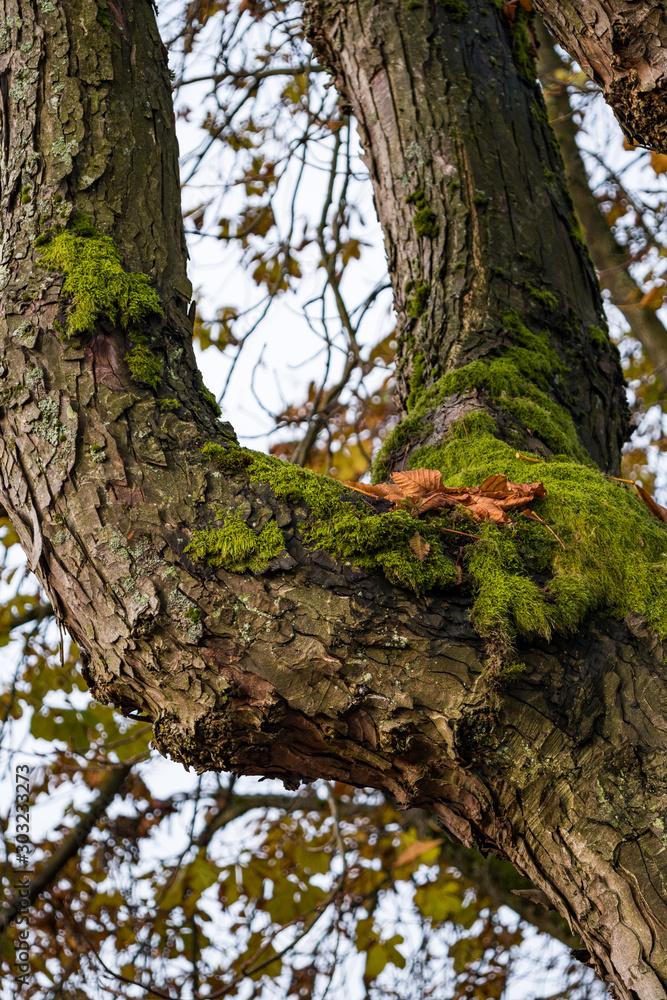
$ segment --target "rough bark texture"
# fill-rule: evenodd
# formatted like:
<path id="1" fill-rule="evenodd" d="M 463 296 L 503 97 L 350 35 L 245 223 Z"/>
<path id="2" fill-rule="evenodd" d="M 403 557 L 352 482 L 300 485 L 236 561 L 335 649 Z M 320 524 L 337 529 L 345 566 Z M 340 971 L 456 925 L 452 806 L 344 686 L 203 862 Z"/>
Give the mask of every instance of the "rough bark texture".
<path id="1" fill-rule="evenodd" d="M 244 474 L 242 460 L 225 475 L 199 453 L 203 444 L 229 446 L 232 431 L 215 419 L 198 382 L 191 349 L 174 135 L 166 62 L 148 0 L 96 5 L 86 1 L 2 0 L 2 160 L 0 179 L 3 249 L 0 283 L 3 388 L 0 416 L 0 496 L 57 614 L 85 651 L 88 677 L 98 698 L 152 719 L 158 747 L 186 765 L 295 779 L 326 776 L 381 789 L 403 804 L 427 807 L 455 837 L 509 859 L 543 891 L 581 936 L 597 968 L 626 999 L 663 1000 L 667 981 L 665 852 L 667 676 L 662 649 L 638 618 L 592 622 L 577 636 L 518 648 L 527 669 L 509 690 L 492 688 L 483 665 L 487 649 L 470 622 L 470 598 L 456 590 L 419 598 L 303 545 L 304 502 Z M 439 372 L 497 350 L 505 322 L 494 313 L 506 307 L 531 309 L 574 374 L 567 389 L 552 379 L 548 392 L 579 420 L 581 443 L 607 468 L 615 468 L 624 425 L 617 364 L 593 352 L 587 330 L 600 319 L 599 294 L 571 224 L 557 157 L 539 185 L 536 162 L 549 143 L 540 108 L 513 138 L 538 91 L 515 71 L 512 38 L 494 10 L 471 6 L 470 21 L 453 21 L 445 5 L 426 23 L 400 4 L 311 6 L 311 28 L 353 77 L 354 64 L 392 54 L 372 78 L 347 91 L 362 121 L 368 109 L 369 157 L 397 272 L 408 260 L 417 285 L 429 283 L 429 312 L 407 317 L 404 343 L 423 357 L 421 381 L 411 377 L 411 389 L 436 384 Z M 70 337 L 62 274 L 41 268 L 36 236 L 57 224 L 74 226 L 79 211 L 119 245 L 125 268 L 151 274 L 166 313 L 129 332 L 100 315 L 90 333 Z M 233 511 L 254 534 L 279 529 L 284 549 L 253 574 L 210 568 L 185 550 L 194 533 Z M 483 392 L 441 403 L 441 436 L 452 411 L 497 410 L 500 429 L 512 423 Z M 137 380 L 126 357 L 143 342 L 163 367 L 151 390 Z M 483 63 L 485 78 L 467 81 L 480 57 L 477 29 L 496 47 Z M 469 143 L 457 88 L 474 115 L 478 137 Z M 536 202 L 538 216 L 522 219 L 514 203 Z M 502 144 L 525 144 L 526 168 Z M 515 419 L 514 434 L 531 444 L 525 424 Z M 405 235 L 423 210 L 420 238 Z M 369 94 L 384 124 L 374 132 Z M 488 254 L 504 276 L 489 273 Z M 460 183 L 450 198 L 446 177 Z M 403 137 L 402 115 L 413 124 Z M 405 172 L 406 187 L 391 180 Z"/>
<path id="2" fill-rule="evenodd" d="M 667 95 L 667 11 L 663 0 L 645 0 L 630 2 L 619 0 L 571 0 L 567 5 L 558 0 L 535 0 L 535 6 L 560 43 L 602 89 L 606 99 L 613 109 L 626 136 L 634 143 L 667 152 L 667 124 L 665 110 Z"/>
<path id="3" fill-rule="evenodd" d="M 327 4 L 323 30 L 314 29 L 315 41 L 358 117 L 386 246 L 400 328 L 403 364 L 399 369 L 399 392 L 405 406 L 415 385 L 415 361 L 420 358 L 419 387 L 435 383 L 442 374 L 477 359 L 501 354 L 509 336 L 502 319 L 509 309 L 547 329 L 551 345 L 571 370 L 566 383 L 555 380 L 548 389 L 553 399 L 571 412 L 585 448 L 603 469 L 616 471 L 620 444 L 625 434 L 625 404 L 617 365 L 600 365 L 586 334 L 591 327 L 606 327 L 597 282 L 579 232 L 530 54 L 527 26 L 517 21 L 514 28 L 490 5 L 471 5 L 470 16 L 452 15 L 448 5 L 351 4 L 345 18 L 335 16 L 340 4 Z M 515 426 L 514 441 L 524 448 L 534 436 Z M 554 296 L 555 308 L 539 300 L 543 293 Z M 464 402 L 449 419 L 460 419 L 467 409 Z M 411 438 L 411 448 L 423 443 Z"/>
<path id="4" fill-rule="evenodd" d="M 565 163 L 569 191 L 603 287 L 610 292 L 614 305 L 623 312 L 631 327 L 632 335 L 639 340 L 651 361 L 661 382 L 665 383 L 665 368 L 667 364 L 667 330 L 655 310 L 639 305 L 643 293 L 629 272 L 630 256 L 628 247 L 621 246 L 615 238 L 589 186 L 586 169 L 577 142 L 577 127 L 573 117 L 566 86 L 556 84 L 553 74 L 564 66 L 554 47 L 553 38 L 538 21 L 536 35 L 540 42 L 539 55 L 539 72 L 541 80 L 550 80 L 550 85 L 547 106 Z"/>

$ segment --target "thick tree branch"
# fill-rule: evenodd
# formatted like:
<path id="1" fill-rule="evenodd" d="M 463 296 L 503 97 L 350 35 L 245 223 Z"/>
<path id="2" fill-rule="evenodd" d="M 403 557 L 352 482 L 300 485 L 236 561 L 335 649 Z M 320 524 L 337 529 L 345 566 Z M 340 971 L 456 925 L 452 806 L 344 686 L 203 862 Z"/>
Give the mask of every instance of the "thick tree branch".
<path id="1" fill-rule="evenodd" d="M 643 294 L 628 269 L 628 250 L 617 242 L 590 189 L 586 169 L 576 141 L 577 128 L 574 122 L 566 86 L 553 75 L 563 64 L 554 47 L 552 38 L 542 24 L 538 22 L 539 52 L 539 72 L 546 85 L 546 101 L 552 123 L 564 158 L 569 190 L 602 284 L 611 293 L 612 301 L 626 316 L 634 336 L 639 340 L 656 370 L 656 377 L 665 385 L 665 367 L 667 363 L 667 330 L 654 309 L 642 307 L 639 303 Z"/>
<path id="2" fill-rule="evenodd" d="M 626 136 L 636 144 L 667 152 L 667 127 L 665 119 L 665 102 L 667 94 L 667 12 L 663 0 L 644 0 L 638 3 L 620 3 L 615 0 L 578 0 L 565 4 L 557 0 L 535 0 L 535 6 L 559 42 L 601 88 L 607 101 L 613 109 Z"/>

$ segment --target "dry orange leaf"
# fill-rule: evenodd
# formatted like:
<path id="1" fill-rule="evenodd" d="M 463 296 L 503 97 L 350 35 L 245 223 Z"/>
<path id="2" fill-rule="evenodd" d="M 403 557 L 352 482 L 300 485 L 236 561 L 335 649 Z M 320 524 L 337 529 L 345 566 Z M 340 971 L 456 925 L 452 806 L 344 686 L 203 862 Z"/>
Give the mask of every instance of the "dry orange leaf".
<path id="1" fill-rule="evenodd" d="M 667 154 L 651 151 L 650 156 L 650 165 L 657 175 L 667 173 Z"/>
<path id="2" fill-rule="evenodd" d="M 431 544 L 423 540 L 419 532 L 415 532 L 415 534 L 410 538 L 409 543 L 410 547 L 419 561 L 422 562 L 426 559 L 431 549 Z"/>
<path id="3" fill-rule="evenodd" d="M 656 517 L 665 523 L 667 523 L 667 508 L 660 505 L 652 498 L 650 494 L 637 484 L 635 483 L 636 488 L 643 501 Z"/>
<path id="4" fill-rule="evenodd" d="M 402 506 L 407 507 L 415 514 L 420 515 L 433 510 L 458 508 L 468 510 L 477 521 L 491 520 L 501 525 L 508 522 L 507 511 L 526 506 L 534 500 L 547 496 L 543 483 L 513 483 L 501 474 L 491 474 L 477 487 L 450 487 L 443 485 L 440 471 L 427 469 L 418 469 L 393 474 L 394 483 L 371 485 L 346 481 L 345 486 L 368 496 L 381 497 L 391 502 L 395 508 Z"/>
<path id="5" fill-rule="evenodd" d="M 442 477 L 440 471 L 427 469 L 418 469 L 405 472 L 397 472 L 392 475 L 393 480 L 406 496 L 422 497 L 429 493 L 439 491 L 442 487 Z"/>
<path id="6" fill-rule="evenodd" d="M 661 308 L 665 295 L 666 289 L 664 285 L 657 285 L 644 294 L 639 303 L 639 307 L 655 311 Z"/>
<path id="7" fill-rule="evenodd" d="M 424 498 L 418 505 L 416 512 L 422 514 L 431 510 L 444 509 L 452 509 L 460 504 L 455 495 L 442 492 L 432 494 Z"/>
<path id="8" fill-rule="evenodd" d="M 417 841 L 412 843 L 403 850 L 392 864 L 392 868 L 400 867 L 401 865 L 405 865 L 414 861 L 425 854 L 433 848 L 442 843 L 442 839 L 435 839 L 424 841 Z"/>

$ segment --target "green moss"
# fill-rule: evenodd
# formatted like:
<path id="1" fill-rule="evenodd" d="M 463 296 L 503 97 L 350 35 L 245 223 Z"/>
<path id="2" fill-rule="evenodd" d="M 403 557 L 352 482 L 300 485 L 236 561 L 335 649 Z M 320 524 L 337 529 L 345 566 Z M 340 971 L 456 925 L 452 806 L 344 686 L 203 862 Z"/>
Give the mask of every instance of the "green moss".
<path id="1" fill-rule="evenodd" d="M 409 299 L 406 306 L 406 310 L 409 317 L 416 320 L 424 313 L 430 296 L 430 290 L 428 285 L 421 281 L 417 283 L 414 293 Z"/>
<path id="2" fill-rule="evenodd" d="M 112 24 L 113 24 L 108 5 L 97 0 L 98 11 L 97 12 L 97 22 L 107 34 L 112 34 Z"/>
<path id="3" fill-rule="evenodd" d="M 505 660 L 498 667 L 495 672 L 495 676 L 500 686 L 504 688 L 508 688 L 517 681 L 522 674 L 526 671 L 526 663 L 509 660 Z"/>
<path id="4" fill-rule="evenodd" d="M 62 290 L 64 295 L 71 297 L 72 303 L 69 309 L 68 332 L 70 336 L 91 332 L 99 319 L 106 318 L 115 326 L 131 332 L 149 320 L 163 315 L 162 306 L 156 292 L 151 287 L 148 275 L 124 271 L 119 249 L 110 237 L 100 234 L 88 218 L 79 214 L 74 221 L 74 230 L 55 230 L 51 232 L 49 241 L 39 260 L 40 266 L 63 273 L 65 277 Z"/>
<path id="5" fill-rule="evenodd" d="M 552 311 L 557 309 L 559 304 L 556 296 L 552 293 L 542 289 L 539 289 L 527 281 L 524 284 L 527 291 L 532 299 Z"/>
<path id="6" fill-rule="evenodd" d="M 576 215 L 572 212 L 569 217 L 570 229 L 570 235 L 585 255 L 588 260 L 591 259 L 587 243 L 580 223 Z"/>
<path id="7" fill-rule="evenodd" d="M 238 449 L 241 453 L 246 455 L 252 460 L 247 470 L 250 482 L 268 482 L 277 498 L 293 506 L 307 505 L 311 513 L 317 518 L 329 518 L 340 512 L 342 497 L 349 494 L 339 482 L 327 476 L 319 475 L 271 456 Z"/>
<path id="8" fill-rule="evenodd" d="M 425 192 L 423 189 L 419 189 L 406 196 L 405 201 L 406 204 L 415 204 L 417 208 L 423 208 L 426 204 L 426 199 Z"/>
<path id="9" fill-rule="evenodd" d="M 540 125 L 545 126 L 549 125 L 549 119 L 546 105 L 540 94 L 540 100 L 536 99 L 533 100 L 530 105 L 532 114 L 534 118 Z M 553 179 L 554 175 L 544 164 L 543 167 L 543 171 L 546 180 L 549 176 Z"/>
<path id="10" fill-rule="evenodd" d="M 194 532 L 192 541 L 184 550 L 193 560 L 204 563 L 213 568 L 221 568 L 234 573 L 257 572 L 263 569 L 285 549 L 283 534 L 275 521 L 270 521 L 260 533 L 256 533 L 243 519 L 240 512 L 226 516 L 222 527 L 214 527 Z"/>
<path id="11" fill-rule="evenodd" d="M 35 239 L 34 244 L 36 248 L 47 245 L 53 238 L 53 234 L 49 231 L 42 234 Z"/>
<path id="12" fill-rule="evenodd" d="M 460 0 L 438 0 L 438 5 L 446 10 L 449 14 L 452 20 L 456 22 L 462 22 L 466 20 L 468 16 L 468 9 L 465 3 Z"/>
<path id="13" fill-rule="evenodd" d="M 181 405 L 178 399 L 170 398 L 166 398 L 160 400 L 158 404 L 160 411 L 164 413 L 169 412 L 175 412 L 179 407 Z"/>
<path id="14" fill-rule="evenodd" d="M 425 207 L 419 209 L 415 214 L 413 221 L 416 233 L 419 237 L 430 238 L 434 238 L 438 235 L 439 227 L 436 214 L 430 207 Z"/>
<path id="15" fill-rule="evenodd" d="M 133 378 L 138 381 L 143 383 L 156 391 L 161 384 L 163 369 L 164 365 L 162 359 L 143 344 L 137 344 L 130 353 L 126 354 L 125 358 Z"/>
<path id="16" fill-rule="evenodd" d="M 200 384 L 200 394 L 203 398 L 206 404 L 212 409 L 216 416 L 220 417 L 222 412 L 215 396 L 204 384 L 200 372 L 197 373 Z"/>
<path id="17" fill-rule="evenodd" d="M 419 392 L 423 385 L 423 375 L 425 367 L 425 357 L 423 353 L 417 351 L 412 360 L 412 373 L 410 381 L 410 389 L 406 405 L 408 412 L 410 411 L 416 400 Z"/>
<path id="18" fill-rule="evenodd" d="M 481 390 L 501 408 L 524 422 L 554 453 L 567 456 L 590 464 L 591 460 L 580 443 L 570 414 L 535 386 L 535 381 L 545 381 L 552 368 L 552 362 L 548 355 L 544 357 L 519 345 L 509 349 L 507 356 L 497 359 L 475 361 L 442 377 L 433 386 L 419 394 L 414 401 L 410 416 L 415 421 L 436 410 L 447 397 L 472 390 Z M 388 438 L 384 446 L 385 455 L 393 450 L 397 428 Z"/>
<path id="19" fill-rule="evenodd" d="M 28 185 L 22 189 L 21 196 L 21 203 L 24 204 L 30 203 L 32 200 L 32 194 L 31 189 Z"/>
<path id="20" fill-rule="evenodd" d="M 588 329 L 588 333 L 591 344 L 595 346 L 599 350 L 608 351 L 611 346 L 611 342 L 607 332 L 596 326 L 590 326 Z"/>
<path id="21" fill-rule="evenodd" d="M 393 583 L 413 590 L 418 593 L 449 586 L 458 579 L 455 564 L 443 553 L 441 525 L 445 522 L 437 517 L 427 524 L 402 511 L 378 515 L 362 501 L 354 498 L 340 483 L 328 477 L 320 476 L 272 457 L 245 452 L 253 459 L 248 471 L 250 482 L 268 482 L 278 499 L 297 507 L 302 506 L 306 520 L 302 528 L 303 541 L 310 549 L 322 549 L 340 561 L 368 571 L 381 571 Z M 408 543 L 417 530 L 432 549 L 422 563 L 417 558 Z"/>
<path id="22" fill-rule="evenodd" d="M 252 460 L 249 453 L 242 449 L 231 447 L 225 447 L 217 443 L 210 442 L 201 447 L 201 453 L 204 458 L 213 462 L 218 470 L 228 475 L 241 473 L 251 464 Z"/>
<path id="23" fill-rule="evenodd" d="M 418 9 L 423 7 L 423 4 L 418 0 L 409 0 L 406 4 L 406 10 L 413 10 Z"/>
<path id="24" fill-rule="evenodd" d="M 520 73 L 531 83 L 536 83 L 537 75 L 535 63 L 533 39 L 528 29 L 530 15 L 519 6 L 516 11 L 512 32 L 515 63 Z"/>
<path id="25" fill-rule="evenodd" d="M 667 531 L 650 513 L 643 503 L 625 487 L 604 477 L 597 469 L 559 458 L 536 464 L 517 459 L 514 449 L 491 434 L 489 422 L 466 418 L 466 426 L 457 428 L 443 445 L 420 449 L 413 454 L 409 466 L 440 469 L 447 485 L 474 486 L 490 473 L 502 473 L 514 482 L 543 481 L 548 495 L 533 504 L 535 510 L 557 534 L 566 547 L 566 552 L 545 527 L 517 515 L 514 527 L 485 524 L 479 529 L 480 541 L 466 548 L 466 562 L 475 595 L 473 610 L 474 625 L 482 635 L 507 647 L 519 635 L 549 637 L 553 630 L 575 631 L 589 614 L 600 613 L 622 618 L 630 611 L 641 613 L 662 637 L 667 636 Z"/>
<path id="26" fill-rule="evenodd" d="M 455 563 L 443 553 L 442 536 L 438 529 L 441 519 L 433 519 L 430 523 L 419 521 L 403 510 L 376 515 L 368 508 L 343 510 L 327 521 L 314 526 L 304 537 L 309 546 L 323 549 L 342 561 L 368 571 L 381 570 L 390 582 L 420 593 L 453 585 L 458 578 Z M 417 558 L 408 543 L 418 531 L 422 539 L 431 545 L 431 550 L 422 563 Z"/>

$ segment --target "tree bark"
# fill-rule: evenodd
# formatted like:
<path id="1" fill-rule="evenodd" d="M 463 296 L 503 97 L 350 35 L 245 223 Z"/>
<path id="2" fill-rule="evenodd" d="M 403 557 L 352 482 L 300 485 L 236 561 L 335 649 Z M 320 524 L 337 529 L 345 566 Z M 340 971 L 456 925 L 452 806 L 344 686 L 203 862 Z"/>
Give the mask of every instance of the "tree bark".
<path id="1" fill-rule="evenodd" d="M 620 3 L 615 0 L 576 0 L 565 5 L 558 0 L 535 0 L 535 6 L 559 42 L 601 88 L 606 100 L 613 109 L 626 136 L 636 144 L 667 153 L 667 125 L 665 119 L 665 102 L 667 95 L 667 11 L 662 0 L 644 0 L 640 3 Z"/>
<path id="2" fill-rule="evenodd" d="M 667 973 L 664 817 L 667 812 L 665 729 L 667 677 L 661 646 L 638 617 L 591 621 L 576 636 L 517 643 L 526 671 L 505 691 L 489 686 L 487 645 L 470 623 L 471 598 L 464 587 L 417 598 L 373 572 L 358 570 L 304 544 L 305 502 L 245 473 L 242 455 L 219 471 L 199 450 L 206 444 L 228 449 L 233 432 L 216 420 L 200 385 L 192 353 L 174 133 L 166 62 L 149 0 L 94 6 L 87 1 L 3 0 L 1 213 L 4 237 L 0 287 L 3 381 L 0 420 L 0 497 L 57 615 L 85 650 L 87 675 L 97 698 L 153 720 L 157 747 L 188 766 L 283 777 L 327 777 L 387 791 L 402 805 L 427 807 L 454 837 L 507 858 L 545 894 L 581 936 L 596 968 L 625 998 L 664 999 Z M 482 412 L 516 443 L 547 457 L 554 449 L 547 424 L 543 441 L 513 401 L 480 387 L 435 400 L 440 377 L 473 361 L 497 357 L 516 334 L 518 311 L 545 331 L 538 344 L 561 361 L 540 376 L 544 396 L 570 420 L 572 453 L 614 471 L 625 430 L 621 377 L 612 355 L 595 353 L 591 331 L 603 322 L 597 284 L 573 223 L 560 165 L 526 56 L 525 42 L 490 5 L 422 7 L 386 2 L 309 4 L 310 26 L 361 121 L 387 240 L 402 330 L 402 393 L 432 401 L 428 434 L 446 435 L 454 420 Z M 78 231 L 114 237 L 126 269 L 150 275 L 164 309 L 130 329 L 107 312 L 95 316 L 92 332 L 70 335 L 71 305 L 60 274 L 39 264 L 48 241 Z M 196 558 L 188 542 L 232 512 L 258 536 L 268 526 L 282 533 L 285 549 L 252 572 L 231 572 Z M 160 381 L 142 385 L 130 360 L 142 345 L 161 365 Z M 423 420 L 407 432 L 407 451 L 428 441 Z"/>
<path id="3" fill-rule="evenodd" d="M 660 383 L 664 386 L 667 363 L 667 330 L 654 309 L 640 306 L 643 293 L 629 272 L 630 256 L 628 249 L 617 242 L 589 186 L 586 169 L 576 138 L 578 129 L 574 121 L 565 84 L 553 86 L 556 82 L 554 74 L 563 64 L 554 47 L 553 39 L 538 21 L 536 35 L 540 42 L 538 66 L 541 80 L 548 81 L 547 106 L 565 163 L 568 186 L 577 216 L 582 226 L 590 252 L 599 274 L 602 286 L 610 292 L 613 304 L 623 312 L 631 327 L 632 335 L 641 343 L 653 366 Z"/>

